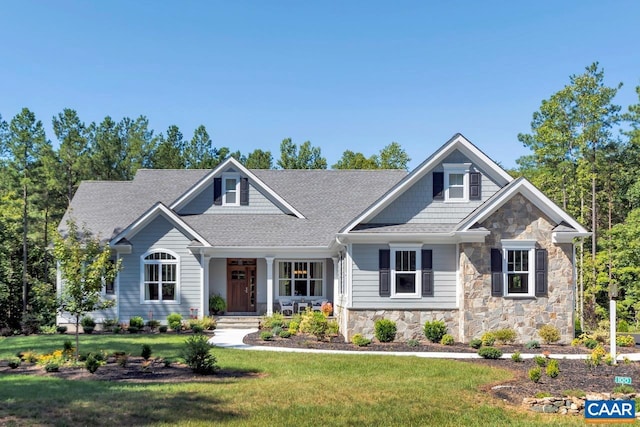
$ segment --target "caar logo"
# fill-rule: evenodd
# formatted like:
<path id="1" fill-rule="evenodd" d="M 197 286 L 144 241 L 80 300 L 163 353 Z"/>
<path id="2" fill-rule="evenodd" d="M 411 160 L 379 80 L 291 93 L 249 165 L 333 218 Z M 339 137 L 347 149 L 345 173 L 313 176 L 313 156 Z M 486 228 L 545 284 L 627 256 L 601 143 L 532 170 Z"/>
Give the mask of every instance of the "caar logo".
<path id="1" fill-rule="evenodd" d="M 635 423 L 635 400 L 587 400 L 585 403 L 585 421 L 588 423 Z"/>

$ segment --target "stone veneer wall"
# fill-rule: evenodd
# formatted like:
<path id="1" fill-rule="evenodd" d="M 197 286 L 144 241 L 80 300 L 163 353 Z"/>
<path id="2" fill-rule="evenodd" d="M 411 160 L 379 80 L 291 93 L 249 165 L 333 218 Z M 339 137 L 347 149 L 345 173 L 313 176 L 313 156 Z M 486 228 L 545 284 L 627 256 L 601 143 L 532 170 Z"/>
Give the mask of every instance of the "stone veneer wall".
<path id="1" fill-rule="evenodd" d="M 559 328 L 561 335 L 561 342 L 569 343 L 574 335 L 573 315 L 573 302 L 574 283 L 572 263 L 572 244 L 554 244 L 551 240 L 554 226 L 541 211 L 521 195 L 516 195 L 480 225 L 491 231 L 484 243 L 466 243 L 460 245 L 460 275 L 464 287 L 463 298 L 463 309 L 460 314 L 463 332 L 463 341 L 479 338 L 484 332 L 504 328 L 512 328 L 516 330 L 519 342 L 526 342 L 533 339 L 539 340 L 537 330 L 547 323 Z M 548 297 L 517 298 L 491 297 L 490 248 L 501 247 L 500 239 L 529 239 L 537 241 L 536 248 L 545 248 L 548 252 L 548 274 L 547 279 Z"/>
<path id="2" fill-rule="evenodd" d="M 447 332 L 453 336 L 456 341 L 460 341 L 458 321 L 459 317 L 457 309 L 447 310 L 344 310 L 341 315 L 347 315 L 347 326 L 346 337 L 349 341 L 354 334 L 359 333 L 368 338 L 374 338 L 374 322 L 379 319 L 388 319 L 396 322 L 397 329 L 396 340 L 405 341 L 411 339 L 423 339 L 424 335 L 423 328 L 426 321 L 440 320 L 445 322 L 448 328 Z"/>

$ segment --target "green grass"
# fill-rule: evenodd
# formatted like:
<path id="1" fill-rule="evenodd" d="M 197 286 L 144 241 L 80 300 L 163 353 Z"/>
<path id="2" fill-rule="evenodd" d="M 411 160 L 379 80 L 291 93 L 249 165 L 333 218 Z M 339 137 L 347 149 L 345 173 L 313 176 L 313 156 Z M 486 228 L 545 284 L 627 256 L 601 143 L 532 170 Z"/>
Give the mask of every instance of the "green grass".
<path id="1" fill-rule="evenodd" d="M 478 390 L 480 386 L 510 378 L 509 372 L 476 364 L 442 360 L 371 355 L 335 355 L 282 353 L 225 349 L 213 349 L 223 371 L 236 371 L 238 376 L 221 376 L 212 382 L 135 384 L 95 381 L 67 381 L 55 378 L 20 375 L 0 375 L 0 423 L 67 425 L 204 425 L 221 424 L 233 426 L 295 425 L 374 426 L 418 425 L 422 426 L 499 425 L 529 426 L 544 425 L 583 425 L 583 418 L 542 416 L 504 405 Z M 155 357 L 176 357 L 186 337 L 179 335 L 123 335 L 82 336 L 81 352 L 99 349 L 137 353 L 143 343 L 151 344 Z M 22 350 L 45 352 L 61 347 L 64 337 L 56 336 L 11 337 L 0 342 L 0 359 L 5 359 Z"/>

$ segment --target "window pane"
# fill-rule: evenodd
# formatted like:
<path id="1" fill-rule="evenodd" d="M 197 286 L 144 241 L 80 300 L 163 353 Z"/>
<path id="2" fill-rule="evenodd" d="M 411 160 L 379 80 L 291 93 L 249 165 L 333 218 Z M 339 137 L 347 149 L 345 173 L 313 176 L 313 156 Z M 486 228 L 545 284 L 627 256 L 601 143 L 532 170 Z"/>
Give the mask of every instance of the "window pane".
<path id="1" fill-rule="evenodd" d="M 162 282 L 166 281 L 175 282 L 176 280 L 176 264 L 163 264 L 162 267 Z"/>
<path id="2" fill-rule="evenodd" d="M 165 300 L 175 300 L 175 284 L 171 283 L 163 283 L 162 286 L 162 299 Z"/>
<path id="3" fill-rule="evenodd" d="M 295 262 L 294 265 L 294 278 L 306 278 L 308 274 L 307 267 L 307 263 L 305 262 Z"/>
<path id="4" fill-rule="evenodd" d="M 290 296 L 292 295 L 291 288 L 291 281 L 289 280 L 280 280 L 279 287 L 279 295 L 282 296 Z"/>
<path id="5" fill-rule="evenodd" d="M 227 192 L 226 196 L 226 200 L 225 200 L 227 204 L 235 204 L 236 202 L 236 196 L 235 192 Z"/>
<path id="6" fill-rule="evenodd" d="M 313 280 L 311 281 L 310 292 L 310 296 L 322 296 L 322 280 Z"/>
<path id="7" fill-rule="evenodd" d="M 159 266 L 160 265 L 154 264 L 146 264 L 145 267 L 145 282 L 157 282 L 159 278 L 158 270 Z"/>
<path id="8" fill-rule="evenodd" d="M 279 262 L 279 278 L 291 278 L 291 263 L 287 262 Z"/>
<path id="9" fill-rule="evenodd" d="M 145 300 L 157 300 L 159 299 L 158 290 L 158 284 L 156 283 L 146 283 L 145 286 Z"/>
<path id="10" fill-rule="evenodd" d="M 294 283 L 295 296 L 308 296 L 307 293 L 307 280 L 296 280 Z"/>
<path id="11" fill-rule="evenodd" d="M 396 276 L 396 293 L 416 293 L 415 280 L 415 273 L 397 273 Z"/>
<path id="12" fill-rule="evenodd" d="M 463 198 L 464 196 L 464 189 L 461 187 L 451 187 L 449 190 L 449 198 L 454 198 L 452 199 L 459 198 Z"/>
<path id="13" fill-rule="evenodd" d="M 528 293 L 528 274 L 520 274 L 508 273 L 508 293 Z"/>
<path id="14" fill-rule="evenodd" d="M 395 271 L 415 271 L 416 267 L 416 251 L 396 251 L 396 264 Z"/>
<path id="15" fill-rule="evenodd" d="M 463 184 L 463 174 L 450 174 L 449 177 L 449 185 L 452 186 L 462 186 Z"/>
<path id="16" fill-rule="evenodd" d="M 309 274 L 309 278 L 316 279 L 320 279 L 323 277 L 322 262 L 310 262 L 309 265 L 310 272 Z"/>

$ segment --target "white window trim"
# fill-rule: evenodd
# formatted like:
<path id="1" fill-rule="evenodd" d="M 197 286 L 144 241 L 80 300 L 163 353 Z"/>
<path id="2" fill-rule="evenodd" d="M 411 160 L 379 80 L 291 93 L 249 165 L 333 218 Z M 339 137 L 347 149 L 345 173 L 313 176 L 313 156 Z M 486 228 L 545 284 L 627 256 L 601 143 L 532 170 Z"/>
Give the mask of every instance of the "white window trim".
<path id="1" fill-rule="evenodd" d="M 222 206 L 240 206 L 240 175 L 237 173 L 223 173 L 222 176 Z M 226 183 L 227 179 L 234 179 L 236 184 L 234 191 L 236 196 L 235 203 L 228 203 L 226 199 L 227 194 L 227 190 Z"/>
<path id="2" fill-rule="evenodd" d="M 447 202 L 456 203 L 469 202 L 469 174 L 471 163 L 443 163 L 444 175 L 444 200 Z M 463 174 L 463 198 L 450 198 L 449 193 L 449 174 Z"/>
<path id="3" fill-rule="evenodd" d="M 518 240 L 506 239 L 501 241 L 503 261 L 503 296 L 511 298 L 530 298 L 535 297 L 535 250 L 536 240 Z M 529 261 L 528 284 L 528 293 L 508 293 L 508 271 L 507 267 L 508 263 L 508 250 L 528 250 Z"/>
<path id="4" fill-rule="evenodd" d="M 317 299 L 326 298 L 327 294 L 326 289 L 327 272 L 326 267 L 326 259 L 277 259 L 275 262 L 275 270 L 276 280 L 275 284 L 276 290 L 276 298 L 286 298 L 298 301 L 302 299 L 310 300 Z M 322 268 L 323 272 L 322 277 L 322 296 L 304 296 L 280 295 L 280 278 L 279 274 L 280 270 L 279 265 L 282 262 L 308 262 L 306 263 L 315 262 L 322 262 Z M 293 293 L 295 288 L 293 281 L 296 280 L 292 278 L 291 288 Z M 307 277 L 307 281 L 312 280 Z"/>
<path id="5" fill-rule="evenodd" d="M 421 253 L 423 244 L 390 244 L 390 255 L 391 289 L 390 299 L 419 299 L 423 297 L 421 292 L 422 286 L 421 282 L 422 276 L 422 268 L 421 264 L 422 258 Z M 396 272 L 395 265 L 396 251 L 416 251 L 415 289 L 415 293 L 396 293 Z"/>
<path id="6" fill-rule="evenodd" d="M 140 260 L 140 303 L 147 305 L 180 305 L 180 264 L 180 256 L 172 250 L 159 248 L 161 249 L 152 249 L 141 255 Z M 159 300 L 145 300 L 145 281 L 144 270 L 145 264 L 163 264 L 163 261 L 170 261 L 168 260 L 155 260 L 152 262 L 148 262 L 144 259 L 150 254 L 161 252 L 167 253 L 175 257 L 176 271 L 176 279 L 175 300 L 162 300 L 162 291 L 160 285 L 159 294 Z M 175 263 L 172 259 L 170 263 Z"/>

